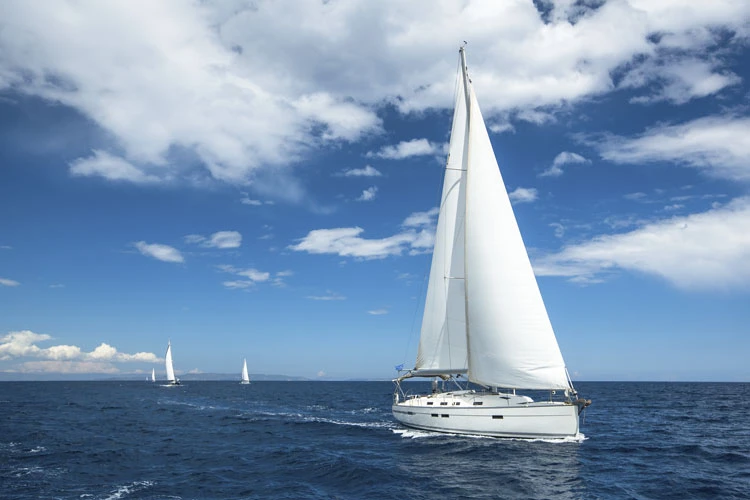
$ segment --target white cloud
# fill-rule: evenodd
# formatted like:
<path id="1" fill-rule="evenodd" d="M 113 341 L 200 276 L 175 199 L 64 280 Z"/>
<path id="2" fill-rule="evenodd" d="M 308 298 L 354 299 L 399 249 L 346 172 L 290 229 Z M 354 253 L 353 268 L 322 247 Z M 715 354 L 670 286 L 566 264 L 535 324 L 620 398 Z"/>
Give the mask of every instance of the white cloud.
<path id="1" fill-rule="evenodd" d="M 245 279 L 225 281 L 222 283 L 226 288 L 235 289 L 244 289 L 254 287 L 257 283 L 266 282 L 271 278 L 270 272 L 263 272 L 253 268 L 237 268 L 231 265 L 219 265 L 217 268 L 224 272 L 233 274 Z M 276 286 L 283 284 L 282 278 L 285 276 L 282 272 L 277 274 L 273 282 Z"/>
<path id="2" fill-rule="evenodd" d="M 55 363 L 39 364 L 36 370 L 43 371 L 76 372 L 86 366 L 91 367 L 90 361 L 99 362 L 158 362 L 159 358 L 152 353 L 140 352 L 133 354 L 122 353 L 110 345 L 103 343 L 91 352 L 85 352 L 80 347 L 72 345 L 57 345 L 41 348 L 35 344 L 53 339 L 48 334 L 38 334 L 28 330 L 10 332 L 0 339 L 0 360 L 6 360 L 25 357 L 41 358 Z M 68 364 L 74 360 L 78 364 Z M 32 365 L 25 363 L 27 367 Z"/>
<path id="3" fill-rule="evenodd" d="M 532 2 L 368 1 L 291 3 L 285 2 L 103 2 L 83 0 L 75 3 L 54 2 L 41 9 L 33 2 L 6 2 L 0 20 L 0 87 L 74 109 L 105 131 L 92 156 L 71 161 L 72 173 L 141 184 L 210 178 L 243 185 L 252 182 L 257 192 L 299 203 L 306 193 L 289 168 L 316 148 L 357 139 L 382 129 L 375 109 L 388 103 L 403 113 L 450 108 L 453 104 L 456 49 L 470 25 L 472 34 L 469 56 L 470 72 L 492 130 L 509 129 L 513 117 L 540 123 L 553 119 L 556 111 L 578 101 L 617 90 L 617 85 L 642 90 L 641 101 L 665 99 L 675 102 L 715 94 L 738 80 L 727 68 L 732 59 L 721 40 L 747 40 L 750 4 L 728 0 L 700 2 L 636 0 L 611 2 L 560 2 L 545 17 Z M 422 139 L 379 152 L 392 159 L 436 152 L 437 147 Z M 186 151 L 200 161 L 189 169 L 174 157 L 174 151 Z"/>
<path id="4" fill-rule="evenodd" d="M 236 231 L 220 231 L 211 235 L 208 242 L 208 246 L 221 249 L 232 248 L 237 248 L 241 246 L 242 237 L 240 233 Z"/>
<path id="5" fill-rule="evenodd" d="M 597 144 L 591 144 L 599 149 L 602 158 L 616 163 L 675 162 L 691 167 L 699 168 L 716 177 L 739 181 L 746 181 L 750 180 L 750 134 L 750 118 L 726 116 L 701 118 L 679 125 L 659 125 L 634 138 L 609 135 Z"/>
<path id="6" fill-rule="evenodd" d="M 322 301 L 335 301 L 346 300 L 346 297 L 339 294 L 335 292 L 328 290 L 325 295 L 319 296 L 307 296 L 308 299 Z"/>
<path id="7" fill-rule="evenodd" d="M 628 233 L 599 236 L 590 240 L 563 248 L 560 252 L 547 255 L 535 260 L 534 268 L 538 276 L 564 276 L 578 282 L 596 282 L 619 270 L 633 271 L 659 277 L 680 288 L 689 289 L 713 289 L 746 288 L 750 282 L 750 234 L 747 230 L 750 225 L 750 198 L 738 198 L 723 206 L 701 213 L 675 217 L 655 222 L 647 223 Z"/>
<path id="8" fill-rule="evenodd" d="M 395 146 L 391 145 L 383 147 L 379 152 L 368 152 L 366 156 L 379 158 L 399 160 L 415 156 L 436 155 L 443 154 L 444 146 L 440 144 L 432 143 L 426 139 L 415 139 L 408 141 L 403 141 Z"/>
<path id="9" fill-rule="evenodd" d="M 367 165 L 363 168 L 357 168 L 345 170 L 341 173 L 339 175 L 346 177 L 378 177 L 382 176 L 382 173 L 370 165 Z"/>
<path id="10" fill-rule="evenodd" d="M 0 285 L 11 287 L 15 287 L 21 284 L 17 281 L 5 278 L 0 278 Z"/>
<path id="11" fill-rule="evenodd" d="M 143 241 L 134 242 L 134 246 L 144 255 L 166 262 L 183 263 L 184 259 L 180 251 L 170 246 L 161 244 L 149 244 Z"/>
<path id="12" fill-rule="evenodd" d="M 564 236 L 565 232 L 565 228 L 562 224 L 558 223 L 550 223 L 549 226 L 553 228 L 554 228 L 554 233 L 555 237 L 560 238 Z"/>
<path id="13" fill-rule="evenodd" d="M 378 309 L 374 310 L 370 310 L 366 312 L 371 315 L 383 315 L 388 314 L 388 310 L 386 309 Z"/>
<path id="14" fill-rule="evenodd" d="M 433 227 L 436 223 L 436 218 L 439 213 L 439 207 L 435 207 L 425 212 L 415 212 L 409 215 L 404 221 L 402 225 L 406 227 Z"/>
<path id="15" fill-rule="evenodd" d="M 688 57 L 676 60 L 656 61 L 648 59 L 629 72 L 621 84 L 624 87 L 643 87 L 654 81 L 661 89 L 656 93 L 632 98 L 631 102 L 648 104 L 660 101 L 669 101 L 675 104 L 683 104 L 694 98 L 704 97 L 718 92 L 726 87 L 740 83 L 742 79 L 732 73 L 718 73 L 719 61 L 709 61 Z"/>
<path id="16" fill-rule="evenodd" d="M 377 193 L 378 189 L 377 186 L 372 186 L 372 187 L 365 189 L 362 193 L 356 200 L 357 201 L 372 201 L 375 197 Z"/>
<path id="17" fill-rule="evenodd" d="M 367 259 L 381 259 L 390 256 L 402 255 L 406 251 L 412 256 L 430 251 L 434 245 L 435 219 L 438 213 L 438 208 L 433 208 L 426 212 L 416 212 L 409 215 L 402 224 L 402 231 L 392 236 L 376 239 L 366 239 L 359 236 L 365 231 L 359 227 L 324 229 L 312 230 L 296 244 L 288 246 L 291 250 L 307 252 L 313 254 L 334 254 L 344 257 L 351 257 Z"/>
<path id="18" fill-rule="evenodd" d="M 560 153 L 555 157 L 551 166 L 539 175 L 541 177 L 545 177 L 549 176 L 553 177 L 557 177 L 563 174 L 562 166 L 568 164 L 590 163 L 590 161 L 576 153 L 575 153 L 565 151 Z"/>
<path id="19" fill-rule="evenodd" d="M 234 280 L 230 281 L 225 281 L 221 283 L 227 288 L 234 289 L 244 289 L 252 287 L 255 285 L 255 282 L 251 280 Z"/>
<path id="20" fill-rule="evenodd" d="M 162 181 L 159 177 L 148 174 L 124 159 L 112 155 L 104 151 L 98 150 L 93 150 L 94 155 L 90 157 L 77 159 L 70 163 L 70 173 L 77 176 L 100 176 L 112 181 L 126 181 L 138 184 L 156 183 Z"/>
<path id="21" fill-rule="evenodd" d="M 538 197 L 538 191 L 534 188 L 528 188 L 518 187 L 513 191 L 508 194 L 511 202 L 516 203 L 527 203 L 535 201 Z"/>
<path id="22" fill-rule="evenodd" d="M 195 244 L 199 244 L 204 247 L 209 248 L 227 249 L 232 248 L 237 248 L 241 246 L 242 236 L 238 231 L 219 231 L 207 237 L 196 234 L 186 235 L 184 239 L 186 243 Z"/>
<path id="23" fill-rule="evenodd" d="M 252 206 L 260 206 L 264 203 L 262 201 L 254 199 L 251 199 L 247 196 L 245 196 L 240 200 L 242 204 L 244 204 Z"/>

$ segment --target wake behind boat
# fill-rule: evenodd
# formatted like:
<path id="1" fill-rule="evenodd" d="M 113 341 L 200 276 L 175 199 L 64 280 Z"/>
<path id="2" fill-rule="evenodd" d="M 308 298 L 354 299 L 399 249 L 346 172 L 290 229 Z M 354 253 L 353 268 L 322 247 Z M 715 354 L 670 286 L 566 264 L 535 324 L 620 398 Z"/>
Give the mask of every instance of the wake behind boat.
<path id="1" fill-rule="evenodd" d="M 175 376 L 173 365 L 172 355 L 171 348 L 171 341 L 169 341 L 168 346 L 165 357 L 165 363 L 167 379 L 167 385 L 172 386 L 181 385 L 180 381 Z"/>
<path id="2" fill-rule="evenodd" d="M 416 365 L 397 378 L 392 409 L 395 419 L 407 426 L 432 431 L 504 437 L 553 438 L 576 436 L 579 431 L 579 414 L 591 401 L 579 399 L 569 377 L 529 260 L 466 67 L 465 49 L 460 49 L 461 66 L 448 155 Z M 400 383 L 410 377 L 434 377 L 432 394 L 418 396 L 406 395 Z M 535 401 L 529 396 L 516 394 L 517 389 L 549 391 L 549 400 Z M 463 388 L 457 380 L 465 375 L 469 380 Z M 455 385 L 456 390 L 445 391 L 445 382 Z M 469 388 L 469 382 L 477 385 L 476 389 Z"/>

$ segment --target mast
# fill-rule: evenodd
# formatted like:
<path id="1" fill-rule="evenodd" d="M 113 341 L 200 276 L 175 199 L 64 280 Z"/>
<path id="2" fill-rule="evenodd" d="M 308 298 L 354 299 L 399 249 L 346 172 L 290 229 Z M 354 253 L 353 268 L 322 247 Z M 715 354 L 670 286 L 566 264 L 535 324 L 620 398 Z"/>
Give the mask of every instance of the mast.
<path id="1" fill-rule="evenodd" d="M 463 264 L 464 270 L 464 300 L 465 322 L 465 332 L 467 348 L 467 368 L 471 367 L 471 350 L 469 346 L 470 329 L 468 287 L 467 261 L 468 221 L 468 193 L 469 174 L 468 170 L 470 150 L 469 146 L 470 140 L 471 106 L 470 91 L 469 87 L 470 81 L 468 74 L 466 62 L 465 49 L 466 41 L 459 49 L 463 82 L 463 86 L 466 102 L 466 126 L 464 142 L 463 166 L 465 171 L 464 196 L 464 239 L 463 243 L 464 247 L 464 260 Z"/>

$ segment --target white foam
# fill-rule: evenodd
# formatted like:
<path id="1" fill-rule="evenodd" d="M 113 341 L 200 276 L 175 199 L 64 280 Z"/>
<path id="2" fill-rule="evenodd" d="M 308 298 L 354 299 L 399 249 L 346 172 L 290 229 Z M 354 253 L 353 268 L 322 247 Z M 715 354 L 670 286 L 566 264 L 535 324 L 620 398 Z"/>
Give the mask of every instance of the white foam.
<path id="1" fill-rule="evenodd" d="M 337 425 L 349 426 L 363 428 L 392 428 L 395 424 L 392 422 L 355 422 L 343 420 L 339 420 L 320 417 L 305 417 L 303 421 L 326 423 Z"/>
<path id="2" fill-rule="evenodd" d="M 557 443 L 577 443 L 582 442 L 587 439 L 584 435 L 580 433 L 575 436 L 571 436 L 559 438 L 505 438 L 482 435 L 450 433 L 429 431 L 405 428 L 399 428 L 397 429 L 392 429 L 393 432 L 400 435 L 404 438 L 416 439 L 417 438 L 440 437 L 448 436 L 475 439 L 504 440 L 511 441 L 536 442 Z"/>
<path id="3" fill-rule="evenodd" d="M 103 500 L 116 500 L 126 497 L 124 496 L 144 489 L 153 485 L 154 483 L 151 481 L 136 481 L 128 485 L 124 485 L 119 487 L 113 492 L 108 496 L 103 498 Z"/>

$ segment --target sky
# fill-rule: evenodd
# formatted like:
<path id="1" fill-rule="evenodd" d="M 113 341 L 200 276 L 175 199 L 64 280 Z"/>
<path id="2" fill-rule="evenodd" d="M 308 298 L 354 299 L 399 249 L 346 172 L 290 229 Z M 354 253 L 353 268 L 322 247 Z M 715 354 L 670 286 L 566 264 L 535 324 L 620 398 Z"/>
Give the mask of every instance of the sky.
<path id="1" fill-rule="evenodd" d="M 750 3 L 740 0 L 433 1 L 185 1 L 7 0 L 0 3 L 0 376 L 129 375 L 155 372 L 163 379 L 166 344 L 171 340 L 176 373 L 237 373 L 246 357 L 250 372 L 324 379 L 393 378 L 396 365 L 414 366 L 455 93 L 459 48 L 465 41 L 469 71 L 561 351 L 573 380 L 750 381 Z"/>

